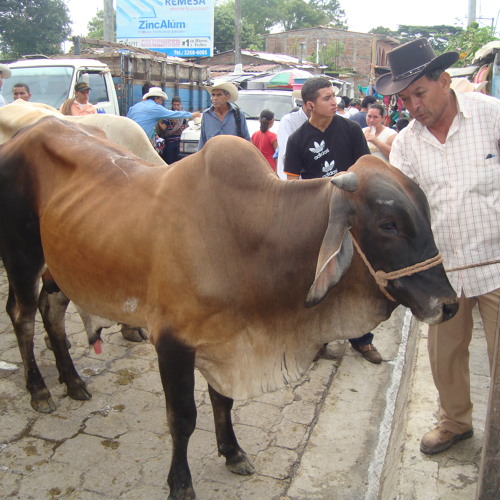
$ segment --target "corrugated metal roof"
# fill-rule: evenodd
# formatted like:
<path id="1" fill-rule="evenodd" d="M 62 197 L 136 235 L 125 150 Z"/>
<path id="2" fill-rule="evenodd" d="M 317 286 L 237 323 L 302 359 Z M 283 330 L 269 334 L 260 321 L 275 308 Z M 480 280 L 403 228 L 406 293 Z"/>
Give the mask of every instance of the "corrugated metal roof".
<path id="1" fill-rule="evenodd" d="M 245 64 L 242 69 L 244 73 L 270 73 L 275 72 L 280 70 L 281 68 L 279 64 Z M 214 65 L 210 65 L 210 70 L 211 74 L 216 73 L 232 73 L 234 70 L 234 64 L 218 64 Z"/>
<path id="2" fill-rule="evenodd" d="M 245 55 L 253 56 L 271 61 L 274 61 L 281 64 L 294 65 L 296 66 L 300 64 L 301 68 L 302 67 L 316 68 L 318 65 L 308 61 L 303 61 L 299 64 L 299 59 L 288 55 L 280 54 L 276 54 L 263 52 L 259 52 L 246 50 L 242 50 L 241 53 Z"/>

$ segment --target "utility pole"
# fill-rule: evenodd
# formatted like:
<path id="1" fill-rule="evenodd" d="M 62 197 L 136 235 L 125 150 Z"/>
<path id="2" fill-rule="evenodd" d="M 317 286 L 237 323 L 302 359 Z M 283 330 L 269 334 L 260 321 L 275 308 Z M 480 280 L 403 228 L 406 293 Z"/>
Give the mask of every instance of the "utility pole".
<path id="1" fill-rule="evenodd" d="M 304 51 L 305 43 L 306 42 L 302 41 L 299 44 L 300 49 L 299 50 L 299 64 L 303 64 Z"/>
<path id="2" fill-rule="evenodd" d="M 115 41 L 114 39 L 114 34 L 113 11 L 113 0 L 103 0 L 104 4 L 104 15 L 103 36 L 103 40 L 111 42 Z"/>
<path id="3" fill-rule="evenodd" d="M 468 0 L 468 17 L 467 26 L 471 26 L 471 23 L 476 21 L 476 0 Z"/>
<path id="4" fill-rule="evenodd" d="M 241 0 L 235 0 L 235 54 L 234 59 L 235 65 L 234 74 L 239 74 L 243 73 L 242 65 L 241 46 Z"/>

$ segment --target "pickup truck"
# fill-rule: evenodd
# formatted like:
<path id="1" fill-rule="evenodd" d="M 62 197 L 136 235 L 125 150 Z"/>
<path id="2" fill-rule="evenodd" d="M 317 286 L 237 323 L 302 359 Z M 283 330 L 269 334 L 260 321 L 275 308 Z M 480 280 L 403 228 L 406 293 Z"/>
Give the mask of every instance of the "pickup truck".
<path id="1" fill-rule="evenodd" d="M 11 78 L 4 82 L 4 96 L 8 102 L 12 100 L 11 86 L 17 83 L 24 83 L 28 85 L 32 94 L 31 101 L 44 103 L 59 109 L 63 102 L 74 95 L 74 84 L 79 81 L 84 81 L 91 87 L 90 100 L 101 112 L 118 115 L 126 115 L 129 108 L 142 99 L 142 85 L 148 80 L 164 89 L 170 98 L 175 95 L 180 95 L 184 109 L 197 110 L 208 106 L 210 99 L 202 83 L 209 78 L 208 67 L 177 60 L 172 61 L 156 54 L 136 54 L 129 50 L 120 50 L 100 55 L 99 59 L 74 57 L 32 58 L 28 57 L 9 64 L 12 74 Z"/>
<path id="2" fill-rule="evenodd" d="M 8 82 L 13 85 L 20 82 L 28 85 L 32 94 L 32 101 L 47 104 L 55 108 L 59 109 L 63 102 L 73 95 L 74 84 L 78 81 L 84 81 L 92 88 L 91 101 L 102 112 L 120 115 L 117 97 L 111 73 L 107 65 L 97 60 L 89 59 L 26 59 L 8 64 L 12 74 Z M 12 100 L 12 95 L 5 92 L 6 101 Z"/>
<path id="3" fill-rule="evenodd" d="M 296 105 L 296 102 L 292 95 L 292 91 L 282 90 L 240 90 L 238 99 L 236 103 L 240 108 L 242 113 L 245 115 L 250 136 L 260 128 L 259 118 L 260 112 L 264 109 L 269 109 L 274 112 L 275 118 L 275 122 L 271 130 L 277 133 L 280 121 L 283 116 L 293 110 Z M 190 121 L 188 128 L 184 130 L 181 137 L 180 152 L 181 157 L 187 156 L 197 151 L 201 125 Z"/>

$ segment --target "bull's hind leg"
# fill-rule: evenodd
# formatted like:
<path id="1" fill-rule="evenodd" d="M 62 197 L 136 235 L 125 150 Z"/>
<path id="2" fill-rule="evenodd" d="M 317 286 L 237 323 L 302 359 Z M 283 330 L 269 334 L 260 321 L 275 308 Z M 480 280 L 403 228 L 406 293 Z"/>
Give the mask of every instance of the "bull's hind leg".
<path id="1" fill-rule="evenodd" d="M 233 404 L 233 400 L 220 394 L 209 385 L 209 393 L 212 405 L 214 417 L 218 449 L 219 453 L 226 458 L 226 465 L 231 472 L 241 475 L 248 475 L 253 474 L 255 470 L 253 465 L 244 451 L 239 445 L 234 432 L 231 416 L 231 411 Z"/>
<path id="2" fill-rule="evenodd" d="M 48 413 L 53 412 L 56 408 L 37 365 L 34 354 L 34 321 L 37 307 L 38 289 L 38 276 L 34 276 L 31 281 L 27 280 L 23 282 L 22 280 L 16 279 L 16 284 L 9 283 L 9 293 L 7 303 L 7 312 L 12 322 L 16 334 L 17 340 L 24 366 L 26 386 L 31 395 L 31 405 L 37 412 Z"/>
<path id="3" fill-rule="evenodd" d="M 173 445 L 171 466 L 168 476 L 168 482 L 170 489 L 169 500 L 191 500 L 196 497 L 193 487 L 187 457 L 187 449 L 189 440 L 195 428 L 197 412 L 194 397 L 194 369 L 195 353 L 193 349 L 188 347 L 176 340 L 171 338 L 168 333 L 163 331 L 164 335 L 154 344 L 158 355 L 159 368 L 166 399 L 167 417 Z"/>
<path id="4" fill-rule="evenodd" d="M 59 374 L 59 382 L 66 384 L 68 396 L 76 400 L 85 400 L 90 399 L 91 393 L 86 389 L 86 385 L 77 372 L 75 368 L 69 352 L 65 328 L 65 314 L 70 300 L 60 291 L 48 293 L 44 284 L 40 293 L 38 305 L 43 321 L 44 325 L 49 337 L 51 347 L 54 353 L 56 364 Z"/>

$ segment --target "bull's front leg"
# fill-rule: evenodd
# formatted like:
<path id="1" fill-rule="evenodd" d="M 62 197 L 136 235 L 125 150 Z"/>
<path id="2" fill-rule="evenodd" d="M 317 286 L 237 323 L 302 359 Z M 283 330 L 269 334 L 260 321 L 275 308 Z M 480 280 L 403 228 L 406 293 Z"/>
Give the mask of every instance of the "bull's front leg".
<path id="1" fill-rule="evenodd" d="M 158 357 L 159 368 L 166 399 L 167 418 L 173 445 L 171 466 L 168 476 L 168 484 L 170 488 L 169 500 L 193 500 L 196 496 L 192 484 L 192 480 L 187 458 L 187 451 L 189 440 L 195 428 L 197 413 L 194 396 L 194 372 L 195 350 L 172 338 L 170 332 L 163 331 L 157 336 L 153 331 L 152 339 L 160 339 L 154 342 Z"/>
<path id="2" fill-rule="evenodd" d="M 49 337 L 51 347 L 54 353 L 56 364 L 59 374 L 59 382 L 66 384 L 68 396 L 76 400 L 87 400 L 91 398 L 91 393 L 87 390 L 85 382 L 81 378 L 75 368 L 69 351 L 65 329 L 65 314 L 70 300 L 60 291 L 48 294 L 44 284 L 40 293 L 38 305 L 43 321 L 44 325 Z"/>
<path id="3" fill-rule="evenodd" d="M 233 399 L 224 396 L 217 392 L 209 384 L 208 388 L 213 410 L 218 450 L 220 454 L 226 458 L 226 465 L 231 472 L 241 475 L 249 475 L 255 472 L 254 467 L 244 450 L 240 447 L 234 432 L 231 416 L 231 411 L 233 404 Z"/>
<path id="4" fill-rule="evenodd" d="M 23 285 L 17 283 L 16 291 L 10 283 L 6 309 L 13 325 L 23 363 L 27 390 L 31 395 L 31 405 L 34 410 L 43 413 L 52 413 L 57 408 L 39 370 L 34 354 L 34 325 L 37 303 L 37 295 L 38 277 L 35 277 L 31 283 Z"/>

